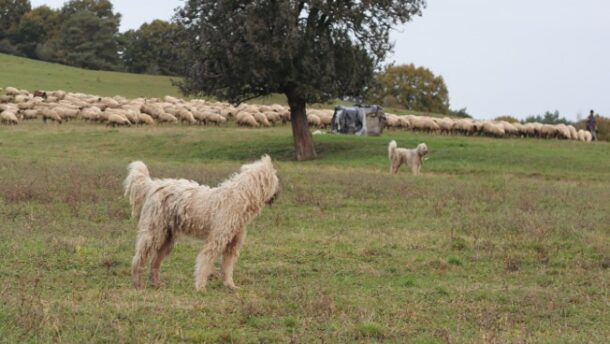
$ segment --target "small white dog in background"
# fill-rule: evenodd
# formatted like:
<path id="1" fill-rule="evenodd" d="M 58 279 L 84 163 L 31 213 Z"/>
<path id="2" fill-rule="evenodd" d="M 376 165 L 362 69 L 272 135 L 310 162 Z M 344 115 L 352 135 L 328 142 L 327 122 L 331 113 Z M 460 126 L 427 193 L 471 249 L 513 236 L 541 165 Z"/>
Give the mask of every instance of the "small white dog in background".
<path id="1" fill-rule="evenodd" d="M 428 146 L 424 143 L 419 144 L 415 149 L 398 148 L 396 141 L 390 141 L 388 148 L 388 153 L 391 164 L 391 173 L 396 174 L 403 163 L 410 167 L 413 175 L 420 175 L 423 157 L 428 153 Z"/>
<path id="2" fill-rule="evenodd" d="M 132 263 L 132 271 L 133 285 L 137 290 L 143 287 L 140 276 L 142 268 L 150 261 L 152 286 L 158 287 L 160 283 L 159 270 L 162 261 L 171 251 L 178 236 L 185 235 L 203 240 L 203 246 L 196 260 L 195 277 L 195 286 L 198 291 L 204 291 L 209 276 L 213 271 L 214 261 L 222 255 L 222 264 L 223 282 L 226 287 L 236 289 L 233 279 L 233 269 L 246 235 L 246 225 L 267 205 L 273 203 L 279 193 L 279 181 L 269 156 L 264 156 L 258 161 L 242 166 L 240 171 L 214 189 L 185 179 L 153 179 L 144 163 L 138 160 L 128 165 L 128 175 L 124 182 L 125 194 L 129 199 L 132 210 L 132 216 L 139 218 L 136 250 Z"/>

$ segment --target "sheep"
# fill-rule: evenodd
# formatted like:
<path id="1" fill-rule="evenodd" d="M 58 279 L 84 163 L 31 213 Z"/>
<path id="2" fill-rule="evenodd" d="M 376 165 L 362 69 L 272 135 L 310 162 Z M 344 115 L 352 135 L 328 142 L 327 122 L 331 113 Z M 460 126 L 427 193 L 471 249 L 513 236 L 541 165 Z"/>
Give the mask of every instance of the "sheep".
<path id="1" fill-rule="evenodd" d="M 442 118 L 444 119 L 440 119 L 437 123 L 440 128 L 441 135 L 443 133 L 445 133 L 449 135 L 452 131 L 455 124 L 453 120 L 449 118 Z"/>
<path id="2" fill-rule="evenodd" d="M 156 119 L 159 119 L 165 112 L 161 107 L 155 104 L 148 103 L 144 103 L 141 108 L 141 112 L 147 114 Z"/>
<path id="3" fill-rule="evenodd" d="M 39 110 L 39 114 L 42 118 L 44 123 L 46 124 L 48 120 L 56 122 L 61 125 L 62 121 L 63 121 L 61 116 L 52 108 L 48 107 L 44 107 Z"/>
<path id="4" fill-rule="evenodd" d="M 431 118 L 423 116 L 417 117 L 419 116 L 415 116 L 415 117 L 411 119 L 411 123 L 414 129 L 431 133 L 432 132 L 436 132 L 440 130 L 440 129 L 439 125 L 434 122 Z"/>
<path id="5" fill-rule="evenodd" d="M 131 126 L 131 122 L 125 117 L 116 113 L 110 113 L 108 116 L 107 125 L 110 126 L 114 127 L 119 126 Z"/>
<path id="6" fill-rule="evenodd" d="M 578 133 L 575 127 L 571 125 L 569 125 L 568 128 L 570 132 L 570 139 L 573 140 L 579 140 Z"/>
<path id="7" fill-rule="evenodd" d="M 217 125 L 219 125 L 224 123 L 227 121 L 226 118 L 218 114 L 212 113 L 208 113 L 205 120 L 206 124 L 209 123 L 213 123 Z"/>
<path id="8" fill-rule="evenodd" d="M 3 95 L 1 96 L 0 97 L 0 103 L 8 103 L 12 101 L 13 100 L 13 96 Z"/>
<path id="9" fill-rule="evenodd" d="M 98 107 L 94 106 L 90 107 L 89 107 L 81 109 L 78 117 L 88 121 L 99 121 L 102 112 Z"/>
<path id="10" fill-rule="evenodd" d="M 321 121 L 319 117 L 317 115 L 313 114 L 307 114 L 307 117 L 308 123 L 310 126 L 314 126 L 319 128 L 321 125 Z"/>
<path id="11" fill-rule="evenodd" d="M 181 122 L 187 122 L 191 124 L 196 124 L 197 122 L 194 117 L 193 113 L 185 109 L 179 109 L 175 115 Z"/>
<path id="12" fill-rule="evenodd" d="M 500 126 L 495 123 L 489 121 L 485 121 L 482 125 L 482 132 L 487 135 L 499 138 L 505 136 L 505 132 L 504 128 Z"/>
<path id="13" fill-rule="evenodd" d="M 398 128 L 400 123 L 399 120 L 398 116 L 397 116 L 393 114 L 387 113 L 386 116 L 386 126 L 390 128 Z"/>
<path id="14" fill-rule="evenodd" d="M 57 106 L 59 107 L 54 107 L 54 109 L 63 120 L 75 119 L 78 117 L 79 111 L 78 109 L 67 107 L 61 106 Z"/>
<path id="15" fill-rule="evenodd" d="M 156 119 L 160 122 L 173 123 L 177 123 L 178 121 L 178 119 L 174 116 L 168 113 L 163 112 L 162 111 Z"/>
<path id="16" fill-rule="evenodd" d="M 401 128 L 409 129 L 412 128 L 411 122 L 408 116 L 397 116 L 398 120 L 398 123 Z"/>
<path id="17" fill-rule="evenodd" d="M 20 94 L 20 92 L 17 88 L 11 87 L 10 86 L 5 88 L 5 94 L 8 96 L 16 96 Z"/>
<path id="18" fill-rule="evenodd" d="M 267 118 L 270 123 L 274 125 L 282 120 L 280 114 L 274 111 L 267 111 L 263 113 Z"/>
<path id="19" fill-rule="evenodd" d="M 238 126 L 243 126 L 256 127 L 256 128 L 260 126 L 259 124 L 253 116 L 249 113 L 242 111 L 240 111 L 237 115 L 236 117 Z"/>
<path id="20" fill-rule="evenodd" d="M 592 140 L 592 134 L 588 131 L 580 129 L 577 133 L 578 135 L 579 140 L 583 142 L 591 142 Z"/>
<path id="21" fill-rule="evenodd" d="M 19 121 L 15 113 L 9 110 L 0 113 L 0 123 L 8 124 L 9 125 L 16 125 L 20 122 Z"/>
<path id="22" fill-rule="evenodd" d="M 20 94 L 15 96 L 14 97 L 14 103 L 25 103 L 29 101 L 30 101 L 31 98 L 27 95 Z"/>
<path id="23" fill-rule="evenodd" d="M 38 116 L 38 110 L 34 109 L 30 109 L 32 110 L 26 110 L 22 111 L 22 119 L 25 120 L 29 120 L 36 119 Z"/>

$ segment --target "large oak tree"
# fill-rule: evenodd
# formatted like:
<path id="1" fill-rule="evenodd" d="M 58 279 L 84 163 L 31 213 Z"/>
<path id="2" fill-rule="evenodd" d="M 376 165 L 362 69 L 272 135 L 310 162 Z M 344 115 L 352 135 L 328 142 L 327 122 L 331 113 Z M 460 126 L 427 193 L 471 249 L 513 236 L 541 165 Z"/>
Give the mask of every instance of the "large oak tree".
<path id="1" fill-rule="evenodd" d="M 189 70 L 181 87 L 185 93 L 210 95 L 236 103 L 274 93 L 282 93 L 286 95 L 290 108 L 293 134 L 297 161 L 315 158 L 316 154 L 306 118 L 306 104 L 331 100 L 340 97 L 360 97 L 365 93 L 375 70 L 393 47 L 388 36 L 392 27 L 406 22 L 416 15 L 420 15 L 426 0 L 387 1 L 331 1 L 313 0 L 309 1 L 247 0 L 188 0 L 176 14 L 176 20 L 186 28 L 189 48 Z"/>

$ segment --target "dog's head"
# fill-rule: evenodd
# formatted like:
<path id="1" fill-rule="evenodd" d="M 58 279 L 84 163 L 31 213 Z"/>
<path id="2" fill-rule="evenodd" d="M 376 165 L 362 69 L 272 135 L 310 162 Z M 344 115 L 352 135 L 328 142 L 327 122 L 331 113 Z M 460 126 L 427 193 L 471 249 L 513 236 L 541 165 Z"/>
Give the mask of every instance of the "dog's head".
<path id="1" fill-rule="evenodd" d="M 268 205 L 270 205 L 276 201 L 280 193 L 280 186 L 279 179 L 277 176 L 277 172 L 274 167 L 271 159 L 268 155 L 264 155 L 261 159 L 253 163 L 241 166 L 241 172 L 250 175 L 250 177 L 254 179 L 251 185 L 258 189 L 256 193 L 260 196 L 259 201 L 261 201 Z"/>
<path id="2" fill-rule="evenodd" d="M 424 143 L 422 143 L 418 145 L 416 149 L 419 156 L 421 157 L 427 154 L 428 152 L 428 148 L 426 144 Z"/>

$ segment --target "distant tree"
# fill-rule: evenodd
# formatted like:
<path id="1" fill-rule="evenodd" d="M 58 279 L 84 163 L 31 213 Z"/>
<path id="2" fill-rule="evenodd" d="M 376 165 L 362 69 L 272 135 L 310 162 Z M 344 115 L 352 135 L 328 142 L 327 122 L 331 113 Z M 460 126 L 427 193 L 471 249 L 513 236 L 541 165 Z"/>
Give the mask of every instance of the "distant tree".
<path id="1" fill-rule="evenodd" d="M 559 123 L 567 124 L 571 124 L 571 122 L 564 118 L 560 116 L 558 109 L 553 112 L 548 111 L 542 115 L 528 116 L 524 121 L 525 123 L 536 122 L 547 124 L 561 124 Z"/>
<path id="2" fill-rule="evenodd" d="M 467 108 L 465 107 L 457 110 L 449 110 L 449 116 L 453 117 L 466 118 L 472 118 L 472 116 L 471 115 L 467 113 Z"/>
<path id="3" fill-rule="evenodd" d="M 17 27 L 14 31 L 11 37 L 11 41 L 15 44 L 18 50 L 24 55 L 31 58 L 40 58 L 38 51 L 41 45 L 52 37 L 56 35 L 59 29 L 59 12 L 52 9 L 47 6 L 40 6 L 23 15 Z"/>
<path id="4" fill-rule="evenodd" d="M 185 27 L 189 51 L 188 61 L 189 69 L 181 88 L 185 93 L 210 95 L 236 103 L 273 93 L 285 93 L 290 107 L 293 136 L 297 160 L 311 159 L 316 157 L 311 134 L 308 129 L 305 104 L 325 101 L 347 96 L 360 97 L 365 94 L 375 69 L 391 49 L 389 34 L 392 27 L 408 21 L 425 7 L 425 0 L 387 1 L 329 1 L 307 0 L 300 1 L 250 0 L 237 1 L 227 0 L 188 0 L 175 16 L 176 20 Z"/>
<path id="5" fill-rule="evenodd" d="M 102 70 L 117 70 L 122 69 L 118 51 L 118 31 L 121 15 L 112 11 L 112 4 L 106 0 L 72 0 L 63 6 L 60 16 L 62 23 L 59 33 L 51 43 L 55 60 L 61 63 L 91 69 Z"/>
<path id="6" fill-rule="evenodd" d="M 31 4 L 29 0 L 0 0 L 0 40 L 6 39 L 11 35 L 11 31 L 15 29 L 23 15 L 31 10 Z"/>
<path id="7" fill-rule="evenodd" d="M 153 22 L 144 24 L 137 30 L 130 30 L 124 33 L 121 40 L 122 52 L 122 59 L 128 71 L 136 73 L 140 73 L 170 75 L 179 75 L 183 74 L 185 70 L 184 61 L 184 50 L 182 34 L 184 30 L 176 23 L 171 23 L 161 20 L 154 20 Z"/>
<path id="8" fill-rule="evenodd" d="M 108 0 L 70 0 L 65 3 L 61 9 L 61 14 L 64 19 L 70 18 L 70 17 L 78 12 L 84 11 L 93 13 L 97 17 L 101 19 L 114 19 L 120 21 L 121 14 L 114 13 L 112 3 Z"/>
<path id="9" fill-rule="evenodd" d="M 412 64 L 407 65 L 400 65 L 388 67 L 376 77 L 377 85 L 374 97 L 375 100 L 382 103 L 387 106 L 400 107 L 414 111 L 432 112 L 446 114 L 449 112 L 449 97 L 447 87 L 442 76 L 436 76 L 428 69 L 424 67 L 417 67 Z"/>
<path id="10" fill-rule="evenodd" d="M 495 119 L 497 121 L 503 121 L 511 123 L 515 123 L 520 121 L 514 117 L 507 115 L 504 116 L 500 116 Z"/>

